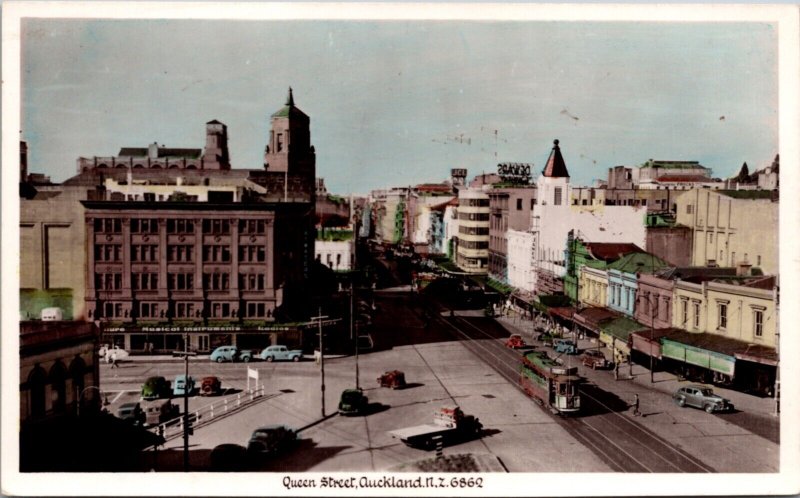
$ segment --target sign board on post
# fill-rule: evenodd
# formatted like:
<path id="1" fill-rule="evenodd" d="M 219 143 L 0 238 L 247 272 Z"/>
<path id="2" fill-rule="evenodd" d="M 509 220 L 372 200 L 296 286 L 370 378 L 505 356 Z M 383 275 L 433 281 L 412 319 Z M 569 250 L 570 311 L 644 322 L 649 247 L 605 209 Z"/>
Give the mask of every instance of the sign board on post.
<path id="1" fill-rule="evenodd" d="M 247 387 L 248 393 L 250 390 L 250 380 L 252 377 L 255 381 L 256 388 L 258 385 L 259 375 L 259 371 L 253 368 L 248 367 L 247 370 Z"/>

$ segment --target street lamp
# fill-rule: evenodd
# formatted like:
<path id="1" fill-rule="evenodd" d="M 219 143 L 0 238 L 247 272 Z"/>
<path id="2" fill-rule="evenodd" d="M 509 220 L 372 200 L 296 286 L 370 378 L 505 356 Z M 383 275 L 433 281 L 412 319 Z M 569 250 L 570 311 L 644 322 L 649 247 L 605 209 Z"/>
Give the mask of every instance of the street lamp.
<path id="1" fill-rule="evenodd" d="M 329 317 L 321 315 L 321 308 L 319 308 L 319 315 L 311 318 L 312 321 L 316 321 L 319 326 L 319 342 L 320 354 L 321 376 L 321 412 L 323 419 L 325 416 L 325 387 L 324 364 L 324 343 L 323 338 L 324 336 L 322 328 L 322 320 Z"/>
<path id="2" fill-rule="evenodd" d="M 196 356 L 196 352 L 189 351 L 188 346 L 189 340 L 189 336 L 188 332 L 185 332 L 184 339 L 184 351 L 174 351 L 173 354 L 184 357 L 185 369 L 183 391 L 184 403 L 183 426 L 184 451 L 183 454 L 184 472 L 189 472 L 189 454 L 188 450 L 190 430 L 189 425 L 188 399 L 189 391 L 189 385 L 188 362 L 190 356 Z"/>

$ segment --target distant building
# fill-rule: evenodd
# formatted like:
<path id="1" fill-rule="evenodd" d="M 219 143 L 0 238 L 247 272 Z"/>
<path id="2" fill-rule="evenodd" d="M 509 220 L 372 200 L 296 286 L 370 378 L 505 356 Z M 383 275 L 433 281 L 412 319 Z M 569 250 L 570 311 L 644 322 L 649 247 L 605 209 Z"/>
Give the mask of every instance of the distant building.
<path id="1" fill-rule="evenodd" d="M 486 273 L 488 262 L 489 232 L 490 217 L 489 196 L 481 189 L 470 188 L 459 191 L 457 212 L 458 220 L 458 232 L 456 258 L 456 263 L 463 271 L 471 273 Z"/>
<path id="2" fill-rule="evenodd" d="M 692 229 L 692 242 L 691 261 L 694 266 L 714 265 L 735 267 L 742 262 L 759 269 L 765 274 L 774 275 L 778 273 L 778 223 L 779 205 L 775 191 L 729 190 L 711 191 L 704 189 L 694 189 L 682 194 L 677 200 L 676 223 Z"/>
<path id="3" fill-rule="evenodd" d="M 487 191 L 490 202 L 490 216 L 488 263 L 488 272 L 490 277 L 504 283 L 509 283 L 510 275 L 508 268 L 508 243 L 507 234 L 508 230 L 527 231 L 530 226 L 531 213 L 536 202 L 536 189 L 535 185 L 502 186 L 496 185 Z"/>
<path id="4" fill-rule="evenodd" d="M 507 244 L 507 272 L 508 278 L 507 283 L 511 286 L 531 295 L 534 291 L 535 275 L 534 256 L 536 245 L 535 234 L 529 231 L 523 231 L 510 229 L 506 232 Z"/>

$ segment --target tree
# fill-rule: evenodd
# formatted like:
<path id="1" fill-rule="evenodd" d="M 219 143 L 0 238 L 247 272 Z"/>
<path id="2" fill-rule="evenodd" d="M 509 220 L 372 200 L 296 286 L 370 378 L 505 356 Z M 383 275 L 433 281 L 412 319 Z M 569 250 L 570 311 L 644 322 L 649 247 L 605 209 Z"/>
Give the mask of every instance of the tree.
<path id="1" fill-rule="evenodd" d="M 747 183 L 749 180 L 749 170 L 748 166 L 746 162 L 744 162 L 738 174 L 734 179 L 736 181 L 740 183 Z"/>

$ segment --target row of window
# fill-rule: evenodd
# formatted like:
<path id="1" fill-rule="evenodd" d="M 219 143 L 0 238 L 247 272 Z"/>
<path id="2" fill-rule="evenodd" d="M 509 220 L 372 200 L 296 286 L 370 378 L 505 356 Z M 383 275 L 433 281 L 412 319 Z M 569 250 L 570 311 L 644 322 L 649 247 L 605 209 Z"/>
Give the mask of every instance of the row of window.
<path id="1" fill-rule="evenodd" d="M 231 219 L 203 219 L 202 224 L 203 232 L 209 234 L 231 234 Z M 94 223 L 94 232 L 99 233 L 122 233 L 122 220 L 118 218 L 95 218 Z M 195 220 L 179 219 L 167 219 L 167 233 L 174 234 L 192 234 L 195 230 Z M 159 225 L 159 219 L 143 219 L 135 218 L 130 221 L 131 233 L 158 233 Z M 266 234 L 266 221 L 261 219 L 238 220 L 238 231 L 243 234 Z"/>
<path id="2" fill-rule="evenodd" d="M 717 317 L 716 330 L 725 331 L 728 326 L 728 301 L 717 301 Z M 753 326 L 753 330 L 755 337 L 762 337 L 764 329 L 764 309 L 759 307 L 752 306 Z M 691 300 L 692 310 L 692 326 L 695 328 L 700 328 L 700 323 L 701 303 L 697 300 Z M 685 328 L 689 322 L 689 299 L 682 298 L 680 303 L 681 322 Z"/>
<path id="3" fill-rule="evenodd" d="M 211 302 L 209 308 L 209 318 L 271 318 L 273 313 L 272 303 L 260 302 L 245 302 L 243 308 L 244 314 L 240 316 L 240 311 L 237 303 L 219 302 Z M 144 319 L 168 319 L 170 314 L 166 304 L 159 302 L 139 302 L 137 317 Z M 174 306 L 174 318 L 202 318 L 202 304 L 192 302 L 177 302 Z M 107 318 L 130 318 L 130 313 L 123 303 L 113 302 L 107 302 L 103 304 L 101 316 Z"/>
<path id="4" fill-rule="evenodd" d="M 459 225 L 459 233 L 467 235 L 489 235 L 489 227 L 476 227 Z"/>
<path id="5" fill-rule="evenodd" d="M 131 289 L 136 290 L 157 290 L 159 282 L 159 273 L 131 273 Z M 167 277 L 167 289 L 172 290 L 193 290 L 195 286 L 195 273 L 169 273 Z M 230 274 L 222 272 L 203 274 L 203 288 L 207 290 L 230 290 Z M 263 273 L 239 274 L 239 289 L 247 291 L 254 291 L 266 290 L 266 277 Z M 95 287 L 99 290 L 122 290 L 122 273 L 101 273 L 95 275 Z"/>
<path id="6" fill-rule="evenodd" d="M 484 199 L 459 199 L 459 204 L 463 206 L 474 207 L 489 207 L 490 203 L 489 199 L 488 198 Z"/>
<path id="7" fill-rule="evenodd" d="M 463 220 L 476 221 L 489 221 L 490 213 L 476 213 L 460 211 L 459 214 L 459 219 Z"/>
<path id="8" fill-rule="evenodd" d="M 463 240 L 465 241 L 460 241 L 459 246 L 468 249 L 489 249 L 489 241 L 473 241 Z"/>
<path id="9" fill-rule="evenodd" d="M 155 244 L 132 244 L 131 249 L 131 262 L 159 262 L 159 246 Z M 122 244 L 96 244 L 94 254 L 96 262 L 119 262 L 123 261 Z M 229 245 L 203 245 L 203 262 L 231 262 L 231 250 Z M 239 261 L 245 263 L 266 262 L 266 248 L 262 245 L 244 245 L 238 247 Z M 167 262 L 194 262 L 194 245 L 167 245 Z"/>

